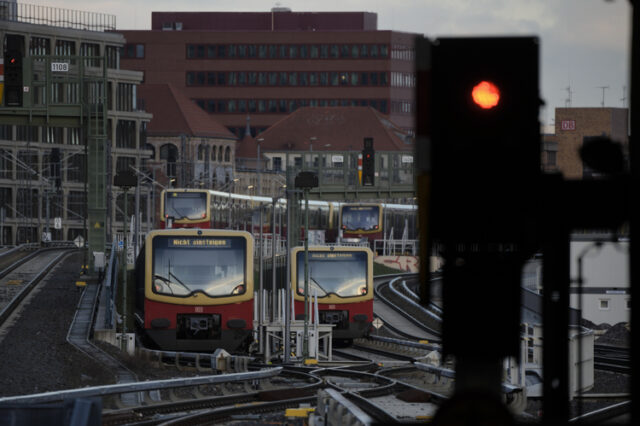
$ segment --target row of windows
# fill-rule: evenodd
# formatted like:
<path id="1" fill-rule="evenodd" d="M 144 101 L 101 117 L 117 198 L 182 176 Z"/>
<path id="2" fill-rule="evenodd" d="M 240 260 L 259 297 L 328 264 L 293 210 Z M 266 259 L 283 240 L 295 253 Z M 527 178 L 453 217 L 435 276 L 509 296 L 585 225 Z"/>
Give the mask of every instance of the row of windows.
<path id="1" fill-rule="evenodd" d="M 82 143 L 81 134 L 81 129 L 77 128 L 49 127 L 45 127 L 22 125 L 15 125 L 15 136 L 13 130 L 13 125 L 6 125 L 0 125 L 0 139 L 27 142 L 39 142 L 56 144 L 79 145 Z M 116 124 L 116 130 L 115 145 L 119 148 L 123 148 L 136 149 L 136 136 L 139 132 L 140 146 L 144 146 L 146 142 L 146 122 L 141 122 L 137 134 L 136 131 L 136 122 L 132 120 L 118 120 Z M 112 140 L 111 120 L 108 120 L 107 129 L 107 139 Z"/>
<path id="2" fill-rule="evenodd" d="M 389 53 L 388 44 L 267 44 L 186 44 L 186 58 L 191 59 L 244 59 L 248 58 L 265 59 L 370 59 L 387 58 Z"/>
<path id="3" fill-rule="evenodd" d="M 411 73 L 391 72 L 391 87 L 402 87 L 411 88 L 415 87 L 416 77 L 415 79 L 415 74 Z"/>
<path id="4" fill-rule="evenodd" d="M 14 190 L 11 188 L 0 187 L 0 206 L 5 207 L 5 217 L 8 218 L 18 217 L 37 218 L 39 205 L 38 202 L 42 198 L 40 214 L 40 217 L 46 217 L 46 203 L 43 197 L 39 196 L 39 189 L 33 188 L 18 188 L 16 191 L 16 199 L 15 210 L 20 213 L 15 213 L 13 209 L 6 207 L 13 205 L 12 195 Z M 84 191 L 68 191 L 66 196 L 62 193 L 51 193 L 49 196 L 49 217 L 63 217 L 66 209 L 68 219 L 84 219 L 86 210 L 86 199 Z M 64 208 L 66 200 L 66 208 Z"/>
<path id="5" fill-rule="evenodd" d="M 211 113 L 290 113 L 301 107 L 309 106 L 314 107 L 357 106 L 369 106 L 385 114 L 388 114 L 388 101 L 385 99 L 267 99 L 269 100 L 261 99 L 257 100 L 253 99 L 195 99 L 196 103 L 204 110 Z"/>
<path id="6" fill-rule="evenodd" d="M 140 44 L 128 43 L 121 47 L 120 52 L 120 58 L 137 59 L 144 58 L 145 54 L 145 44 Z"/>
<path id="7" fill-rule="evenodd" d="M 100 67 L 102 64 L 102 59 L 97 57 L 102 56 L 100 52 L 100 45 L 96 43 L 81 42 L 79 55 L 96 57 L 85 61 L 85 66 Z M 51 40 L 48 38 L 31 36 L 29 40 L 29 56 L 38 56 L 51 55 Z M 64 40 L 60 39 L 56 40 L 53 55 L 68 56 L 72 56 L 76 55 L 76 42 L 69 40 Z M 118 69 L 118 54 L 119 48 L 115 46 L 106 46 L 104 54 L 106 58 L 107 67 L 113 69 Z"/>
<path id="8" fill-rule="evenodd" d="M 202 144 L 198 146 L 197 159 L 201 161 L 208 161 L 209 157 L 213 162 L 217 161 L 222 162 L 231 162 L 231 149 L 228 145 L 226 148 L 222 146 L 210 146 Z"/>
<path id="9" fill-rule="evenodd" d="M 0 179 L 32 180 L 37 181 L 41 177 L 48 178 L 53 176 L 54 165 L 50 161 L 50 152 L 42 153 L 42 160 L 40 160 L 37 150 L 19 150 L 16 155 L 11 150 L 0 149 Z M 61 178 L 69 182 L 85 182 L 85 157 L 84 153 L 75 153 L 62 151 L 60 166 Z"/>
<path id="10" fill-rule="evenodd" d="M 80 145 L 80 129 L 76 128 L 48 127 L 44 127 L 24 125 L 15 125 L 15 137 L 13 131 L 13 125 L 8 124 L 4 124 L 0 126 L 0 139 L 13 141 L 12 140 L 24 142 L 37 142 L 61 144 L 76 145 Z"/>
<path id="11" fill-rule="evenodd" d="M 240 71 L 236 72 L 188 71 L 186 75 L 186 86 L 193 86 L 304 86 L 388 86 L 388 72 L 350 72 L 346 71 L 316 72 L 289 72 L 285 71 L 273 72 Z"/>

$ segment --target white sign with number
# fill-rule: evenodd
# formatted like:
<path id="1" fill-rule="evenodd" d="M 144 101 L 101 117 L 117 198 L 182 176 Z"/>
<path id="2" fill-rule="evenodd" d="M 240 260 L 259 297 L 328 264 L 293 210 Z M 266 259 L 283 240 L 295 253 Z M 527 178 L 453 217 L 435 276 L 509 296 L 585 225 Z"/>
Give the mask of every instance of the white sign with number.
<path id="1" fill-rule="evenodd" d="M 62 229 L 62 221 L 61 217 L 55 217 L 54 220 L 54 229 Z"/>
<path id="2" fill-rule="evenodd" d="M 69 70 L 69 63 L 63 62 L 52 62 L 51 65 L 51 71 L 54 72 L 68 72 Z"/>

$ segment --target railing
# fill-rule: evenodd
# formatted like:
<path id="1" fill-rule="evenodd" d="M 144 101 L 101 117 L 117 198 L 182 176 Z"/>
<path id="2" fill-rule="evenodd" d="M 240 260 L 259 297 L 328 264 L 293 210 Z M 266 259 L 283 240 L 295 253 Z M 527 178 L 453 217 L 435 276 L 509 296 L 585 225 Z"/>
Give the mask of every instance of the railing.
<path id="1" fill-rule="evenodd" d="M 112 314 L 116 306 L 116 302 L 118 282 L 118 254 L 116 250 L 116 244 L 115 240 L 112 244 L 108 265 L 103 283 L 103 287 L 105 292 L 106 300 L 105 306 L 104 327 L 108 329 L 113 328 L 115 329 L 115 316 Z"/>
<path id="2" fill-rule="evenodd" d="M 388 239 L 384 240 L 374 240 L 374 250 L 379 253 L 383 253 L 383 255 L 406 255 L 417 256 L 418 252 L 419 244 L 418 240 L 394 239 Z"/>
<path id="3" fill-rule="evenodd" d="M 116 19 L 115 15 L 81 11 L 44 6 L 19 3 L 14 2 L 0 1 L 0 21 L 8 21 L 51 26 L 57 27 L 91 31 L 107 31 L 116 29 Z"/>

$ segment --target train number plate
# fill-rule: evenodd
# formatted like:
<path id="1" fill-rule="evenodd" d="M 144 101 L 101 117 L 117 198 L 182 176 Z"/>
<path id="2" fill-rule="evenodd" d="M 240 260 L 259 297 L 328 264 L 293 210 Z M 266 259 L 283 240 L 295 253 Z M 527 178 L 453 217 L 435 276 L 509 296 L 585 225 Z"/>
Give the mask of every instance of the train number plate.
<path id="1" fill-rule="evenodd" d="M 204 311 L 203 307 L 201 306 L 195 306 L 194 308 L 194 312 L 197 313 L 203 313 Z"/>

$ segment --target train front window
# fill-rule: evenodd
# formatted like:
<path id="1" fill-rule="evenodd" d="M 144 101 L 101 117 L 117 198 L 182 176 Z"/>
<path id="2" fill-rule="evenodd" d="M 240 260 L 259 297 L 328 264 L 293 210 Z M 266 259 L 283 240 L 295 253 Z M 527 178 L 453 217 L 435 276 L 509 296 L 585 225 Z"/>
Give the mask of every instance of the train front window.
<path id="1" fill-rule="evenodd" d="M 165 200 L 165 217 L 172 217 L 177 220 L 184 219 L 194 220 L 206 218 L 206 193 L 202 192 L 167 192 Z"/>
<path id="2" fill-rule="evenodd" d="M 199 292 L 212 297 L 229 296 L 243 294 L 247 291 L 246 287 L 245 266 L 246 240 L 240 237 L 184 237 L 158 236 L 153 239 L 153 275 L 152 288 L 155 293 L 165 295 L 185 297 Z"/>
<path id="3" fill-rule="evenodd" d="M 309 291 L 310 297 L 317 293 L 319 298 L 325 297 L 334 294 L 341 297 L 351 297 L 362 296 L 368 294 L 367 279 L 367 253 L 362 251 L 318 252 L 310 251 L 308 260 L 309 274 Z M 297 266 L 297 293 L 304 295 L 304 283 L 305 279 L 304 266 L 304 251 L 299 251 L 296 258 Z"/>
<path id="4" fill-rule="evenodd" d="M 341 218 L 341 229 L 348 231 L 372 231 L 377 230 L 379 226 L 380 210 L 380 206 L 343 206 Z"/>

